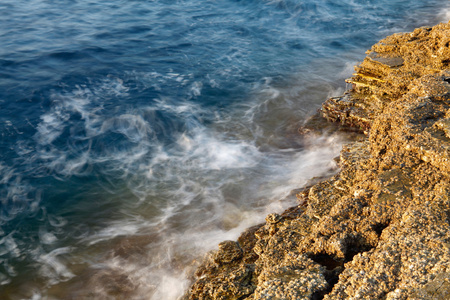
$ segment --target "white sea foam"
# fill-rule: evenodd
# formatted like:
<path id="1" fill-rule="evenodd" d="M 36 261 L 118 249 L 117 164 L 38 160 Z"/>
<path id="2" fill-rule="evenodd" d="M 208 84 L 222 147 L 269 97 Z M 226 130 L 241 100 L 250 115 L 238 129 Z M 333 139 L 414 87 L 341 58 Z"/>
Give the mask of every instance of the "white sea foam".
<path id="1" fill-rule="evenodd" d="M 450 5 L 447 4 L 447 5 L 443 7 L 441 11 L 438 15 L 438 20 L 441 22 L 446 23 L 450 21 Z"/>
<path id="2" fill-rule="evenodd" d="M 130 142 L 134 143 L 138 143 L 144 139 L 148 139 L 148 137 L 152 132 L 150 124 L 143 119 L 142 116 L 134 114 L 123 114 L 116 117 L 110 118 L 103 122 L 101 129 L 102 132 L 106 132 L 109 131 L 119 133 L 124 135 Z"/>
<path id="3" fill-rule="evenodd" d="M 191 93 L 192 97 L 197 97 L 201 95 L 202 88 L 204 83 L 197 81 L 193 83 L 191 87 Z"/>
<path id="4" fill-rule="evenodd" d="M 64 128 L 63 124 L 68 120 L 69 116 L 68 114 L 62 114 L 59 106 L 55 106 L 55 110 L 48 114 L 41 116 L 42 121 L 37 127 L 37 131 L 36 138 L 41 145 L 51 144 L 54 140 L 60 136 Z"/>
<path id="5" fill-rule="evenodd" d="M 182 134 L 178 140 L 178 144 L 184 148 L 181 153 L 184 153 L 186 161 L 183 163 L 194 165 L 200 169 L 211 169 L 215 170 L 235 168 L 244 168 L 252 166 L 257 162 L 259 154 L 257 149 L 251 144 L 242 141 L 238 142 L 220 140 L 203 130 L 199 130 L 194 133 L 192 139 Z"/>
<path id="6" fill-rule="evenodd" d="M 149 226 L 148 222 L 143 221 L 137 222 L 133 222 L 132 220 L 128 220 L 126 223 L 120 222 L 116 222 L 111 224 L 97 233 L 91 235 L 83 239 L 89 245 L 93 245 L 98 243 L 102 241 L 109 240 L 113 239 L 119 236 L 127 236 L 137 234 L 140 229 L 144 228 Z"/>
<path id="7" fill-rule="evenodd" d="M 37 144 L 35 160 L 44 162 L 46 167 L 53 172 L 55 177 L 60 176 L 70 177 L 74 175 L 81 176 L 91 173 L 91 164 L 116 160 L 138 160 L 149 151 L 148 142 L 152 137 L 152 129 L 149 123 L 143 119 L 142 115 L 137 113 L 125 113 L 114 116 L 107 116 L 103 114 L 103 104 L 110 97 L 126 97 L 128 89 L 119 78 L 108 77 L 96 85 L 89 86 L 79 86 L 73 91 L 52 95 L 52 105 L 48 112 L 41 116 L 41 121 L 37 126 L 37 131 L 34 137 Z M 132 146 L 122 149 L 117 145 L 103 149 L 105 152 L 92 151 L 92 140 L 110 133 L 118 133 L 127 139 Z M 69 139 L 74 143 L 67 146 L 73 148 L 66 149 L 67 144 L 58 145 L 54 142 L 64 133 L 70 133 Z M 74 116 L 81 115 L 81 122 L 71 120 Z"/>
<path id="8" fill-rule="evenodd" d="M 148 257 L 142 259 L 149 261 L 143 274 L 141 268 L 126 260 L 119 263 L 117 257 L 106 263 L 110 268 L 133 277 L 135 282 L 140 282 L 136 297 L 151 294 L 153 299 L 177 299 L 185 290 L 187 282 L 182 270 L 172 267 L 177 262 L 182 261 L 186 264 L 200 253 L 214 249 L 219 242 L 229 239 L 236 239 L 245 228 L 263 222 L 267 213 L 280 212 L 297 203 L 291 196 L 293 190 L 303 186 L 311 177 L 331 174 L 337 170 L 332 158 L 339 154 L 342 142 L 339 137 L 324 137 L 308 141 L 308 148 L 301 151 L 295 149 L 275 150 L 263 153 L 255 143 L 254 138 L 263 135 L 265 129 L 258 129 L 258 115 L 262 109 L 270 112 L 270 101 L 282 102 L 289 108 L 292 104 L 291 97 L 295 97 L 295 93 L 270 86 L 270 79 L 258 103 L 248 109 L 243 120 L 237 115 L 235 120 L 227 120 L 226 125 L 251 124 L 253 128 L 245 128 L 252 132 L 251 140 L 230 138 L 230 132 L 217 132 L 200 128 L 180 135 L 175 146 L 171 149 L 160 148 L 147 167 L 146 184 L 136 185 L 142 195 L 155 195 L 151 181 L 170 182 L 170 190 L 160 190 L 159 197 L 166 199 L 161 205 L 164 217 L 149 227 L 142 226 L 139 230 L 140 234 L 147 231 L 161 233 L 157 243 L 149 242 Z M 112 226 L 127 226 L 116 224 Z M 142 277 L 136 278 L 139 273 Z"/>
<path id="9" fill-rule="evenodd" d="M 136 285 L 132 299 L 140 299 L 152 294 L 152 299 L 175 299 L 183 293 L 187 284 L 183 268 L 201 253 L 214 249 L 220 241 L 236 238 L 245 228 L 264 221 L 265 214 L 285 209 L 296 202 L 289 196 L 292 190 L 302 186 L 311 177 L 332 172 L 331 158 L 338 152 L 340 142 L 330 137 L 308 142 L 310 147 L 299 152 L 298 148 L 285 147 L 282 151 L 271 139 L 281 140 L 267 116 L 285 123 L 290 121 L 283 117 L 294 112 L 304 113 L 298 97 L 303 93 L 301 89 L 275 86 L 269 77 L 256 88 L 254 103 L 243 110 L 241 105 L 232 112 L 211 112 L 192 102 L 162 97 L 139 110 L 130 109 L 105 115 L 103 109 L 108 97 L 126 96 L 128 91 L 121 80 L 109 78 L 102 82 L 53 95 L 53 105 L 41 118 L 35 133 L 36 151 L 30 159 L 46 167 L 54 177 L 89 176 L 95 168 L 100 168 L 103 175 L 121 179 L 124 187 L 119 187 L 113 182 L 101 182 L 112 204 L 117 203 L 120 213 L 101 223 L 101 228 L 95 230 L 68 228 L 66 219 L 50 215 L 43 217 L 49 224 L 39 229 L 40 246 L 33 251 L 33 259 L 41 266 L 39 274 L 53 284 L 74 278 L 74 273 L 67 264 L 66 257 L 76 257 L 82 261 L 99 247 L 108 252 L 91 265 L 92 279 L 113 276 L 124 276 Z M 169 144 L 165 144 L 155 136 L 159 125 L 163 133 L 165 124 L 156 120 L 156 111 L 185 122 L 182 132 L 168 132 L 175 139 Z M 62 231 L 75 232 L 71 237 L 77 241 L 77 248 L 65 247 L 50 250 L 60 242 L 60 235 Z M 17 175 L 6 166 L 2 164 L 2 180 L 13 182 Z M 86 288 L 96 292 L 100 299 L 109 293 L 100 283 Z M 8 252 L 20 251 L 11 240 L 0 242 Z M 180 82 L 180 75 L 176 73 L 152 77 Z M 112 133 L 118 139 L 99 150 L 94 147 L 94 143 L 104 144 Z M 192 82 L 191 96 L 200 95 L 202 86 Z M 25 187 L 17 185 L 9 190 L 14 194 L 24 194 Z M 71 144 L 56 142 L 64 134 L 69 134 Z M 212 127 L 205 127 L 202 122 L 205 115 L 215 123 Z M 82 195 L 96 201 L 99 191 Z M 77 122 L 72 122 L 73 115 L 78 116 Z M 38 196 L 31 201 L 40 201 Z M 24 144 L 20 149 L 30 147 Z"/>
<path id="10" fill-rule="evenodd" d="M 43 227 L 42 226 L 39 230 L 39 238 L 41 243 L 43 244 L 50 245 L 56 242 L 57 240 L 56 236 L 51 232 L 49 232 Z"/>
<path id="11" fill-rule="evenodd" d="M 24 212 L 33 213 L 39 209 L 39 204 L 41 200 L 41 193 L 29 184 L 30 183 L 23 179 L 23 175 L 13 166 L 9 166 L 5 164 L 0 164 L 0 182 L 6 189 L 2 191 L 0 202 L 4 209 L 0 217 L 0 226 L 15 218 L 19 214 Z"/>
<path id="12" fill-rule="evenodd" d="M 6 236 L 0 239 L 0 255 L 3 255 L 7 253 L 13 256 L 13 257 L 17 257 L 20 255 L 20 251 L 12 233 L 11 233 Z"/>
<path id="13" fill-rule="evenodd" d="M 73 278 L 75 273 L 67 263 L 68 259 L 91 264 L 85 272 L 92 283 L 85 287 L 86 295 L 92 293 L 99 299 L 110 297 L 107 282 L 117 282 L 119 292 L 131 299 L 177 299 L 187 288 L 186 267 L 201 254 L 213 249 L 223 240 L 235 240 L 244 229 L 262 222 L 268 213 L 280 212 L 296 203 L 291 191 L 304 185 L 309 178 L 334 172 L 334 166 L 330 159 L 339 152 L 340 140 L 335 137 L 325 137 L 307 142 L 308 148 L 300 150 L 298 139 L 287 142 L 283 127 L 310 111 L 303 103 L 307 97 L 325 98 L 331 85 L 320 91 L 303 85 L 278 85 L 269 77 L 254 85 L 254 97 L 244 104 L 238 104 L 225 110 L 211 111 L 190 100 L 201 95 L 205 85 L 216 86 L 220 84 L 210 78 L 205 81 L 194 81 L 192 77 L 174 72 L 165 74 L 151 73 L 130 73 L 126 75 L 141 77 L 139 89 L 152 88 L 168 84 L 186 85 L 185 100 L 161 96 L 136 109 L 131 107 L 122 111 L 112 110 L 104 113 L 110 97 L 127 97 L 129 91 L 122 80 L 110 77 L 100 81 L 53 94 L 50 108 L 42 115 L 34 137 L 36 146 L 31 159 L 48 169 L 47 173 L 63 180 L 72 176 L 90 176 L 96 169 L 107 179 L 98 183 L 104 190 L 87 191 L 82 194 L 83 200 L 102 203 L 98 198 L 104 197 L 114 206 L 113 215 L 98 221 L 98 227 L 88 228 L 82 224 L 69 226 L 66 219 L 49 215 L 42 218 L 49 223 L 39 229 L 40 246 L 33 251 L 33 260 L 41 266 L 39 274 L 51 284 L 71 279 L 74 283 L 87 277 Z M 68 231 L 77 246 L 57 248 L 61 242 L 61 233 Z M 6 165 L 0 170 L 10 182 L 14 177 Z M 34 148 L 27 144 L 20 144 L 21 151 Z M 292 81 L 305 81 L 301 74 Z M 204 126 L 205 120 L 213 122 L 212 126 Z M 157 118 L 162 114 L 168 118 L 163 121 Z M 67 135 L 70 144 L 60 138 Z M 169 136 L 171 143 L 164 143 Z"/>
<path id="14" fill-rule="evenodd" d="M 63 248 L 58 248 L 48 253 L 39 253 L 42 251 L 36 250 L 38 254 L 36 259 L 40 264 L 40 272 L 41 276 L 48 278 L 51 284 L 55 284 L 62 281 L 66 281 L 76 276 L 69 270 L 64 261 L 60 256 L 71 252 L 74 249 L 71 247 L 61 247 Z"/>
<path id="15" fill-rule="evenodd" d="M 340 73 L 339 71 L 339 76 L 342 78 L 346 78 L 344 79 L 351 77 L 352 75 L 355 71 L 355 66 L 359 63 L 356 61 L 347 61 L 346 63 L 345 61 L 344 67 Z"/>
<path id="16" fill-rule="evenodd" d="M 150 164 L 163 163 L 166 169 L 160 178 L 162 182 L 170 179 L 173 184 L 170 190 L 161 190 L 157 193 L 168 200 L 160 204 L 163 208 L 163 214 L 151 223 L 140 217 L 134 217 L 112 223 L 96 234 L 88 236 L 86 242 L 91 245 L 107 240 L 120 239 L 130 236 L 143 237 L 138 239 L 139 248 L 146 249 L 144 254 L 133 254 L 137 247 L 129 243 L 128 258 L 114 255 L 103 263 L 114 276 L 126 276 L 136 287 L 132 299 L 143 299 L 144 295 L 152 295 L 150 299 L 176 299 L 182 295 L 188 283 L 183 270 L 173 266 L 177 264 L 185 265 L 199 254 L 214 249 L 219 242 L 230 239 L 236 239 L 245 228 L 263 222 L 266 214 L 275 211 L 279 212 L 295 204 L 295 200 L 285 198 L 290 195 L 292 190 L 301 187 L 310 177 L 333 173 L 335 169 L 331 159 L 339 152 L 341 141 L 336 137 L 325 137 L 311 141 L 309 149 L 299 152 L 292 149 L 285 150 L 281 153 L 265 153 L 265 159 L 254 149 L 245 155 L 254 162 L 248 165 L 236 163 L 232 156 L 240 157 L 243 152 L 228 146 L 226 142 L 199 134 L 186 141 L 187 137 L 180 137 L 180 142 L 188 151 L 180 151 L 188 157 L 178 157 L 172 153 L 161 152 Z M 209 170 L 216 170 L 218 157 L 209 153 L 218 150 L 210 145 L 215 143 L 220 145 L 223 151 L 231 150 L 228 154 L 232 159 L 222 160 L 221 173 L 210 173 Z M 242 169 L 257 167 L 259 174 L 246 173 L 236 176 L 235 171 L 228 173 L 223 171 L 237 169 L 240 165 Z M 105 295 L 109 292 L 99 287 L 95 292 L 99 295 Z M 233 186 L 236 191 L 231 193 L 226 190 Z M 152 235 L 151 239 L 145 240 L 146 235 Z M 238 190 L 244 185 L 246 190 Z"/>

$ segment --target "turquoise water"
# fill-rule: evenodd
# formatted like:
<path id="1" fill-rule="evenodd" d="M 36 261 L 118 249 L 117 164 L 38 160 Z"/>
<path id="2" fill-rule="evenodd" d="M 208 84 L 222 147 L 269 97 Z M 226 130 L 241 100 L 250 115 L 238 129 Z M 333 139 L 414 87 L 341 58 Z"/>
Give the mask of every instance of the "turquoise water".
<path id="1" fill-rule="evenodd" d="M 290 190 L 303 186 L 309 178 L 337 171 L 331 159 L 339 153 L 342 137 L 326 136 L 306 139 L 298 136 L 296 130 L 328 97 L 345 91 L 344 79 L 352 74 L 352 66 L 363 59 L 365 50 L 386 35 L 448 20 L 446 1 L 257 1 L 76 1 L 18 1 L 0 2 L 0 299 L 176 299 L 188 285 L 186 277 L 192 262 L 223 240 L 236 238 L 242 229 L 262 221 L 268 212 L 279 211 L 295 203 Z"/>

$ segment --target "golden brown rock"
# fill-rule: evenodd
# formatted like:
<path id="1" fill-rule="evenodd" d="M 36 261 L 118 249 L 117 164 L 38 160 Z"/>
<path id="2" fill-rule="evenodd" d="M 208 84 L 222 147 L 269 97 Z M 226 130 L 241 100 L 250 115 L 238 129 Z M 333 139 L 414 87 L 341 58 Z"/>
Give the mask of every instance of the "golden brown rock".
<path id="1" fill-rule="evenodd" d="M 432 28 L 419 28 L 410 33 L 392 35 L 374 45 L 362 63 L 355 68 L 356 72 L 352 78 L 345 80 L 352 85 L 352 89 L 340 97 L 334 97 L 326 100 L 321 109 L 322 115 L 330 121 L 337 122 L 353 127 L 357 127 L 362 131 L 367 132 L 376 116 L 382 112 L 387 104 L 397 100 L 415 86 L 412 82 L 416 79 L 448 69 L 450 65 L 450 38 L 448 34 L 450 24 L 440 24 Z M 428 89 L 435 91 L 435 87 L 428 86 Z"/>

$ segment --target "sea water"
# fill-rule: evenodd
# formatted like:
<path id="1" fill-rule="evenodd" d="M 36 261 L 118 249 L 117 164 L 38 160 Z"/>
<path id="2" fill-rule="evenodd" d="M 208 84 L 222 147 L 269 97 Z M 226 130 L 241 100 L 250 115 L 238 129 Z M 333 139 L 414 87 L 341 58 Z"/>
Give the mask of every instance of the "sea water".
<path id="1" fill-rule="evenodd" d="M 364 58 L 364 51 L 384 36 L 448 20 L 447 1 L 361 0 L 221 0 L 122 1 L 76 0 L 2 0 L 0 7 L 0 299 L 178 299 L 186 289 L 196 261 L 223 240 L 234 239 L 247 227 L 263 222 L 267 213 L 278 212 L 296 203 L 292 191 L 305 185 L 311 177 L 328 175 L 337 171 L 333 161 L 345 139 L 331 134 L 307 138 L 297 134 L 297 129 L 328 96 L 341 94 L 346 88 L 343 79 L 350 76 L 356 63 Z"/>

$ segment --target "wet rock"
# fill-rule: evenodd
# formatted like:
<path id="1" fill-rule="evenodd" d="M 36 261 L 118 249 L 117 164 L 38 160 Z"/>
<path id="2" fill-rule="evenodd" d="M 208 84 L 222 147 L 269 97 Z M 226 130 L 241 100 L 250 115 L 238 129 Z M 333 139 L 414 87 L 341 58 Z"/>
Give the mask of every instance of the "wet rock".
<path id="1" fill-rule="evenodd" d="M 274 224 L 278 223 L 281 219 L 281 216 L 275 213 L 271 214 L 269 214 L 266 218 L 266 222 L 269 224 Z"/>
<path id="2" fill-rule="evenodd" d="M 219 250 L 215 253 L 214 254 L 214 261 L 219 264 L 222 263 L 222 264 L 231 262 L 239 259 L 243 257 L 243 252 L 238 243 L 233 241 L 224 241 L 219 244 Z"/>
<path id="3" fill-rule="evenodd" d="M 367 55 L 367 58 L 373 61 L 389 67 L 391 68 L 398 67 L 402 66 L 404 62 L 404 58 L 397 56 L 390 56 L 381 54 L 374 51 Z M 376 79 L 375 77 L 371 79 Z"/>
<path id="4" fill-rule="evenodd" d="M 258 257 L 253 250 L 257 240 L 255 234 L 263 225 L 258 225 L 250 228 L 242 233 L 237 242 L 233 241 L 225 241 L 219 244 L 219 250 L 207 254 L 202 263 L 195 273 L 196 280 L 189 290 L 185 295 L 183 299 L 241 299 L 252 294 L 256 288 L 255 281 L 255 262 Z"/>

